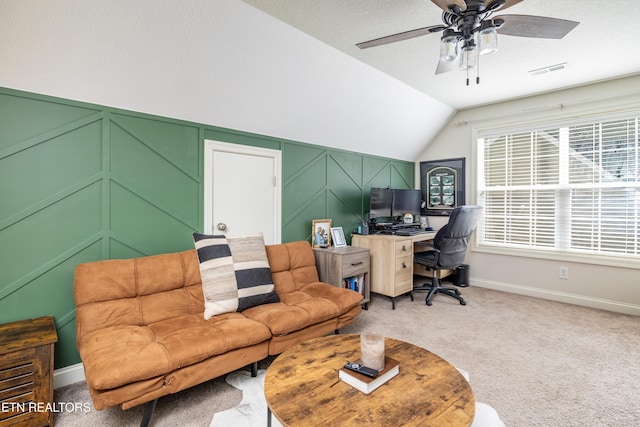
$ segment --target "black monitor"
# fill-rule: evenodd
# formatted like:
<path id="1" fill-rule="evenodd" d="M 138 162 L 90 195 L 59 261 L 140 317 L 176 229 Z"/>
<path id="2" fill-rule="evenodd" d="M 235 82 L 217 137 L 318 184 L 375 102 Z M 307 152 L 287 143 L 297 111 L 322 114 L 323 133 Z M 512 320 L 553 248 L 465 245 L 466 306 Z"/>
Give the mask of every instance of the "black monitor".
<path id="1" fill-rule="evenodd" d="M 414 217 L 420 215 L 421 199 L 421 191 L 413 189 L 393 189 L 393 198 L 391 216 L 396 217 L 403 216 L 408 213 L 414 216 Z"/>
<path id="2" fill-rule="evenodd" d="M 370 197 L 370 209 L 369 215 L 370 219 L 382 217 L 391 217 L 392 215 L 393 190 L 386 188 L 371 188 Z"/>

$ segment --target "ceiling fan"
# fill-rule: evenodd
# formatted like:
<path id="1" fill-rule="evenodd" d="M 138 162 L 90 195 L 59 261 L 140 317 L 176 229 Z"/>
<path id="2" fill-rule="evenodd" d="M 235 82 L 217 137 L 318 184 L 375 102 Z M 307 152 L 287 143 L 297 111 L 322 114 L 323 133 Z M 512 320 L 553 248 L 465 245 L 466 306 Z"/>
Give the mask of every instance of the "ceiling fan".
<path id="1" fill-rule="evenodd" d="M 440 57 L 436 70 L 436 74 L 448 72 L 458 67 L 467 71 L 467 85 L 469 84 L 468 71 L 478 64 L 480 55 L 497 52 L 497 34 L 523 37 L 561 39 L 580 23 L 578 22 L 553 18 L 528 15 L 517 15 L 513 14 L 493 16 L 494 11 L 503 10 L 519 3 L 524 0 L 430 0 L 443 10 L 442 18 L 443 24 L 420 28 L 371 40 L 356 44 L 359 48 L 364 49 L 409 39 L 442 31 Z M 476 78 L 476 83 L 479 83 L 479 74 Z"/>

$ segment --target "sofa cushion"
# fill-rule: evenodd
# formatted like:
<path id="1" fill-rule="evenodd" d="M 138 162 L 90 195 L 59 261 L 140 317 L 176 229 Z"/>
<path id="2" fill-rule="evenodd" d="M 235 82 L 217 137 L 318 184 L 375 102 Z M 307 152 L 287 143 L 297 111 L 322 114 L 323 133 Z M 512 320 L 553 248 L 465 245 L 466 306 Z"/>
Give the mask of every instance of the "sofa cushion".
<path id="1" fill-rule="evenodd" d="M 206 235 L 195 233 L 193 235 L 199 260 L 205 304 L 204 317 L 208 319 L 215 315 L 236 311 L 242 311 L 250 307 L 267 303 L 279 302 L 279 298 L 275 291 L 262 235 L 239 237 L 234 237 L 218 235 Z"/>
<path id="2" fill-rule="evenodd" d="M 320 281 L 316 266 L 314 253 L 308 241 L 297 241 L 283 244 L 274 245 L 270 245 L 266 247 L 268 259 L 276 291 L 281 296 L 298 290 L 303 286 L 307 284 Z"/>
<path id="3" fill-rule="evenodd" d="M 363 298 L 358 292 L 336 287 L 319 281 L 313 250 L 308 241 L 299 241 L 282 244 L 267 246 L 267 254 L 274 282 L 280 299 L 280 303 L 257 306 L 244 311 L 243 314 L 268 326 L 272 334 L 277 336 L 286 335 L 329 320 L 338 318 L 360 304 Z"/>
<path id="4" fill-rule="evenodd" d="M 268 327 L 273 335 L 285 335 L 328 320 L 338 318 L 360 304 L 364 296 L 356 292 L 339 288 L 320 282 L 316 282 L 301 287 L 301 289 L 281 296 L 281 302 L 276 304 L 268 304 L 254 307 L 244 311 L 243 314 L 249 318 L 261 322 Z"/>
<path id="5" fill-rule="evenodd" d="M 226 313 L 205 321 L 201 315 L 188 315 L 165 320 L 147 325 L 122 325 L 109 327 L 88 334 L 79 341 L 80 354 L 83 361 L 87 380 L 92 389 L 107 390 L 127 384 L 167 374 L 175 370 L 236 349 L 251 346 L 268 340 L 272 335 L 264 325 L 248 319 L 240 313 Z"/>

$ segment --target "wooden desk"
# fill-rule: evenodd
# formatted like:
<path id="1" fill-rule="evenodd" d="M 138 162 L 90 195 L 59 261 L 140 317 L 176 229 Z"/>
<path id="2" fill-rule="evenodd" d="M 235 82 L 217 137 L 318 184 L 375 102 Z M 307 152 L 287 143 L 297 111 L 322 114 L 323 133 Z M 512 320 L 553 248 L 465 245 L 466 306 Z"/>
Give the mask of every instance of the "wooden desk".
<path id="1" fill-rule="evenodd" d="M 428 241 L 435 237 L 436 231 L 410 236 L 386 235 L 379 234 L 367 235 L 352 235 L 352 246 L 367 248 L 370 252 L 370 291 L 376 293 L 391 297 L 393 310 L 395 307 L 395 297 L 406 294 L 412 296 L 414 268 L 413 258 L 415 242 Z"/>
<path id="2" fill-rule="evenodd" d="M 348 361 L 358 360 L 360 353 L 360 335 L 330 335 L 303 342 L 282 353 L 268 368 L 265 380 L 265 396 L 271 412 L 285 426 L 373 426 L 470 426 L 475 414 L 475 398 L 468 383 L 456 368 L 440 357 L 424 349 L 402 341 L 386 338 L 386 355 L 400 361 L 400 373 L 367 396 L 338 379 L 338 371 Z"/>

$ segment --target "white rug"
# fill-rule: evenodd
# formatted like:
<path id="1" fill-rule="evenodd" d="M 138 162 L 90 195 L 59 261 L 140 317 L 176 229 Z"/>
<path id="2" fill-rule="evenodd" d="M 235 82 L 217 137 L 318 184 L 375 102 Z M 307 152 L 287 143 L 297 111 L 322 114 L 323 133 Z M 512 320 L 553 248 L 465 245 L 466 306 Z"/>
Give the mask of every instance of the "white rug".
<path id="1" fill-rule="evenodd" d="M 243 392 L 243 396 L 241 402 L 235 407 L 215 414 L 209 427 L 263 427 L 267 426 L 267 420 L 268 408 L 264 394 L 264 382 L 267 370 L 261 369 L 256 377 L 252 377 L 249 371 L 239 371 L 233 372 L 226 376 L 225 380 L 227 383 Z M 272 416 L 271 427 L 282 427 L 278 420 Z"/>
<path id="2" fill-rule="evenodd" d="M 224 379 L 227 383 L 243 392 L 242 401 L 235 407 L 215 414 L 209 427 L 267 427 L 267 405 L 264 393 L 264 382 L 267 371 L 263 369 L 258 371 L 258 375 L 254 377 L 247 371 L 237 371 L 230 374 Z M 471 427 L 506 427 L 495 410 L 495 409 L 484 403 L 476 402 L 476 412 Z M 272 416 L 272 427 L 282 427 L 278 420 Z M 468 372 L 458 369 L 468 382 L 469 378 Z"/>

